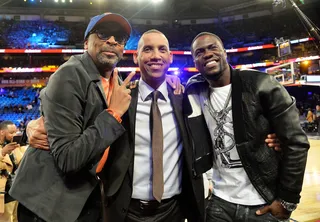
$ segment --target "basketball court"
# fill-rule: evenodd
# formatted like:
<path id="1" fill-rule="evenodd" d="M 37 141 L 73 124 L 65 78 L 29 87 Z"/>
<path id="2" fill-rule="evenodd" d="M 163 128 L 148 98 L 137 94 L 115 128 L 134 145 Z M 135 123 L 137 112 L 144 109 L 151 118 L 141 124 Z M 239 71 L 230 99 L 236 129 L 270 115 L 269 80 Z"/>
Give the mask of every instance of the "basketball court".
<path id="1" fill-rule="evenodd" d="M 291 221 L 308 222 L 320 222 L 320 136 L 313 136 L 309 137 L 310 147 L 308 154 L 306 169 L 304 179 L 303 188 L 301 194 L 301 199 L 297 209 L 293 213 L 291 217 L 293 220 Z"/>

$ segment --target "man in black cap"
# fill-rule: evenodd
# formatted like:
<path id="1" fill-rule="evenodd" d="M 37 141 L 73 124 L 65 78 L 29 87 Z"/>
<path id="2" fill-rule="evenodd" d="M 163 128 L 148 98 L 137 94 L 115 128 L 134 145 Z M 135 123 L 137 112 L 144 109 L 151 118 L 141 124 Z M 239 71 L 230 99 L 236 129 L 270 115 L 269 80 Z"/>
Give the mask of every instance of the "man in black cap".
<path id="1" fill-rule="evenodd" d="M 81 55 L 73 56 L 52 75 L 46 88 L 41 93 L 42 111 L 50 145 L 50 152 L 44 151 L 30 147 L 25 153 L 25 157 L 21 164 L 10 193 L 20 203 L 18 209 L 18 220 L 24 222 L 34 221 L 63 222 L 96 222 L 101 221 L 102 200 L 97 178 L 103 166 L 108 153 L 108 147 L 126 132 L 121 123 L 122 116 L 127 110 L 131 101 L 130 90 L 126 86 L 135 73 L 130 73 L 123 83 L 118 82 L 118 73 L 114 69 L 122 57 L 125 45 L 131 33 L 131 27 L 128 21 L 119 14 L 106 13 L 92 18 L 85 32 L 85 39 L 84 48 L 88 51 Z"/>

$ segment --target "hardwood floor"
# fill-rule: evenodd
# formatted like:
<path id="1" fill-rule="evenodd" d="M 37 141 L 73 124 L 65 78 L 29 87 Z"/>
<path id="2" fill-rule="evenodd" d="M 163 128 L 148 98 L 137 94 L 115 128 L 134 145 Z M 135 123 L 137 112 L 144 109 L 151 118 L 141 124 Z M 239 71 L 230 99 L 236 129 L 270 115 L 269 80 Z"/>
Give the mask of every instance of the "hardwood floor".
<path id="1" fill-rule="evenodd" d="M 306 222 L 320 222 L 320 140 L 313 140 L 317 137 L 312 137 L 314 138 L 309 140 L 311 146 L 309 151 L 306 169 L 304 179 L 303 189 L 302 190 L 300 203 L 297 209 L 293 213 L 291 217 L 293 220 L 291 221 Z"/>

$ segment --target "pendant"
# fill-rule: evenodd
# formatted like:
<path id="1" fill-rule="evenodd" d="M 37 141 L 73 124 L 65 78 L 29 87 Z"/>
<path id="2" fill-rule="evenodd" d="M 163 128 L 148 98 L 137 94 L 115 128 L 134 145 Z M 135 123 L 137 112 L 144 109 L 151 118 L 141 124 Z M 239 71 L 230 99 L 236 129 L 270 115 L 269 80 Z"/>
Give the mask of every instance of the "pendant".
<path id="1" fill-rule="evenodd" d="M 224 144 L 223 137 L 220 135 L 219 134 L 215 140 L 215 148 L 216 148 L 218 152 L 216 153 L 220 154 L 223 149 L 224 151 Z"/>

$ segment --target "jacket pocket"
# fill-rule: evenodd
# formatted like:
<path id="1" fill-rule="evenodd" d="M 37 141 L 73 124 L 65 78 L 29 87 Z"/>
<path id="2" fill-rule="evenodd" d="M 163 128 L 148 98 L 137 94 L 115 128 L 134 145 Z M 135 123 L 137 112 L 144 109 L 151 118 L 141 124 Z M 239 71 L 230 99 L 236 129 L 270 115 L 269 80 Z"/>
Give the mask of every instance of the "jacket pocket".
<path id="1" fill-rule="evenodd" d="M 258 171 L 260 176 L 263 180 L 265 183 L 275 185 L 276 180 L 278 175 L 279 164 L 280 158 L 280 154 L 279 154 L 271 148 L 270 148 L 265 144 L 261 144 L 259 148 L 256 152 L 253 153 L 253 160 L 255 160 Z"/>

